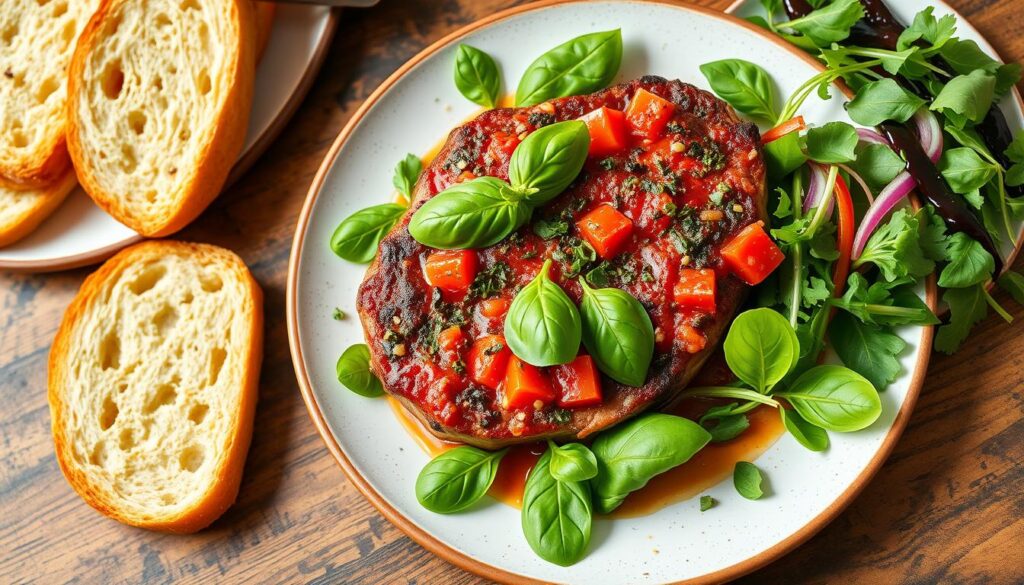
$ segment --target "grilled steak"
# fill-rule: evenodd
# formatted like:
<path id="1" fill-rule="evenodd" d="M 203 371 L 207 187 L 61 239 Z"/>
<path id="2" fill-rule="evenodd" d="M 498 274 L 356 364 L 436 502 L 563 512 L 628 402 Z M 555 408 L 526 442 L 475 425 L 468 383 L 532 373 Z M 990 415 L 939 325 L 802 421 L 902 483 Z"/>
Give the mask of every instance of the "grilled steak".
<path id="1" fill-rule="evenodd" d="M 719 249 L 745 226 L 766 218 L 763 157 L 757 127 L 741 120 L 725 102 L 689 84 L 648 76 L 589 95 L 562 98 L 531 107 L 490 110 L 452 131 L 445 145 L 419 178 L 410 211 L 384 239 L 359 291 L 357 303 L 371 353 L 371 366 L 387 389 L 439 437 L 489 448 L 546 438 L 581 438 L 649 408 L 666 405 L 687 385 L 719 340 L 740 305 L 748 287 L 726 269 Z M 503 333 L 502 305 L 532 280 L 547 258 L 555 260 L 551 275 L 577 303 L 583 294 L 576 277 L 587 274 L 596 285 L 625 289 L 642 303 L 655 326 L 656 352 L 643 387 L 626 387 L 602 375 L 600 404 L 573 408 L 559 407 L 559 400 L 510 409 L 500 386 L 492 389 L 474 382 L 467 371 L 467 353 L 474 340 Z M 413 210 L 454 183 L 482 175 L 507 179 L 512 150 L 528 133 L 554 122 L 575 119 L 603 106 L 623 111 L 641 88 L 675 104 L 672 116 L 655 137 L 632 136 L 629 146 L 611 155 L 588 158 L 582 172 L 563 194 L 534 212 L 532 222 L 497 245 L 476 251 L 477 273 L 468 291 L 458 296 L 430 286 L 424 274 L 424 262 L 433 251 L 412 239 L 407 226 Z M 575 222 L 602 203 L 609 205 L 631 220 L 634 228 L 621 253 L 603 261 L 583 239 Z M 710 269 L 718 279 L 713 311 L 680 305 L 673 293 L 682 269 Z M 555 393 L 562 391 L 551 371 Z"/>

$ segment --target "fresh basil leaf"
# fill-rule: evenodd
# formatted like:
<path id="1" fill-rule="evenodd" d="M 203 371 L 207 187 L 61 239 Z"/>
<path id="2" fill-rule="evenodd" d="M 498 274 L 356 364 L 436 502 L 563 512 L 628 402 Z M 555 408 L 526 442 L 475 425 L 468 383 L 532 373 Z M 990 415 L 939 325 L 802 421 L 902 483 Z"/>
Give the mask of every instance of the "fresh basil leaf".
<path id="1" fill-rule="evenodd" d="M 900 35 L 897 42 L 897 49 L 902 50 L 910 47 L 922 39 L 934 47 L 942 47 L 952 38 L 956 31 L 956 18 L 952 15 L 945 15 L 938 19 L 933 16 L 933 7 L 929 6 L 917 13 L 911 25 L 904 30 Z"/>
<path id="2" fill-rule="evenodd" d="M 504 333 L 508 346 L 517 357 L 534 366 L 548 366 L 569 363 L 576 357 L 580 345 L 582 332 L 580 314 L 575 305 L 562 288 L 548 277 L 552 260 L 545 261 L 538 275 L 516 295 L 511 304 L 504 325 Z"/>
<path id="3" fill-rule="evenodd" d="M 881 144 L 868 143 L 857 146 L 857 158 L 852 167 L 876 193 L 893 181 L 906 167 L 906 162 L 888 146 Z"/>
<path id="4" fill-rule="evenodd" d="M 700 70 L 716 94 L 739 111 L 752 116 L 774 121 L 776 117 L 774 88 L 769 74 L 761 67 L 753 63 L 739 59 L 728 59 L 702 64 Z"/>
<path id="5" fill-rule="evenodd" d="M 486 493 L 495 479 L 499 464 L 507 449 L 495 452 L 488 452 L 472 446 L 464 445 L 446 451 L 432 459 L 421 471 L 416 480 L 415 489 L 417 499 L 424 508 L 436 513 L 448 514 L 464 510 L 482 498 Z"/>
<path id="6" fill-rule="evenodd" d="M 734 414 L 710 419 L 716 422 L 714 425 L 701 424 L 711 433 L 711 442 L 718 443 L 728 441 L 734 439 L 748 429 L 750 425 L 748 418 L 745 414 Z"/>
<path id="7" fill-rule="evenodd" d="M 614 380 L 625 385 L 639 387 L 646 381 L 649 366 L 653 357 L 655 339 L 653 325 L 645 309 L 634 297 L 627 292 L 616 288 L 593 288 L 580 279 L 583 295 L 580 307 L 581 313 L 584 344 L 600 370 Z"/>
<path id="8" fill-rule="evenodd" d="M 490 108 L 495 107 L 500 91 L 500 75 L 495 61 L 485 52 L 466 44 L 460 44 L 457 48 L 454 71 L 454 82 L 460 93 L 469 100 L 477 104 Z"/>
<path id="9" fill-rule="evenodd" d="M 925 104 L 924 100 L 902 88 L 896 81 L 890 78 L 886 78 L 866 84 L 847 105 L 847 110 L 850 118 L 859 124 L 867 126 L 876 126 L 887 120 L 894 120 L 900 122 L 905 122 L 910 119 L 919 108 Z"/>
<path id="10" fill-rule="evenodd" d="M 584 556 L 591 537 L 593 511 L 590 484 L 586 482 L 557 480 L 550 471 L 552 453 L 549 449 L 540 458 L 529 473 L 524 489 L 521 516 L 521 525 L 528 544 L 538 556 L 547 561 L 562 566 L 569 566 L 577 562 Z"/>
<path id="11" fill-rule="evenodd" d="M 763 478 L 761 472 L 754 464 L 744 461 L 738 461 L 735 465 L 734 469 L 733 480 L 734 486 L 738 493 L 746 499 L 757 500 L 761 498 L 764 494 L 762 487 Z"/>
<path id="12" fill-rule="evenodd" d="M 944 292 L 943 299 L 950 308 L 950 320 L 948 324 L 939 328 L 935 338 L 935 349 L 944 353 L 951 354 L 957 350 L 974 325 L 984 319 L 987 313 L 987 307 L 984 289 L 982 283 L 970 287 L 949 289 Z"/>
<path id="13" fill-rule="evenodd" d="M 909 277 L 919 278 L 934 271 L 934 262 L 926 257 L 921 247 L 919 216 L 910 214 L 906 209 L 900 209 L 895 212 L 887 223 L 881 226 L 870 236 L 861 255 L 854 263 L 855 268 L 872 262 L 879 268 L 887 281 L 894 282 Z"/>
<path id="14" fill-rule="evenodd" d="M 586 124 L 576 119 L 548 125 L 527 136 L 514 150 L 509 165 L 510 185 L 524 195 L 525 200 L 532 205 L 539 205 L 547 202 L 559 195 L 578 175 L 587 157 L 590 139 Z"/>
<path id="15" fill-rule="evenodd" d="M 993 257 L 981 244 L 964 233 L 958 232 L 951 237 L 948 251 L 949 263 L 943 268 L 938 281 L 939 286 L 946 288 L 963 288 L 985 282 L 992 278 L 995 266 Z"/>
<path id="16" fill-rule="evenodd" d="M 793 132 L 764 145 L 764 153 L 766 161 L 768 176 L 773 180 L 778 181 L 807 162 L 807 157 L 802 148 L 799 133 Z"/>
<path id="17" fill-rule="evenodd" d="M 801 445 L 810 450 L 816 452 L 821 452 L 826 450 L 829 445 L 829 438 L 827 432 L 823 429 L 807 422 L 794 410 L 788 410 L 784 408 L 778 408 L 783 422 L 786 429 Z"/>
<path id="18" fill-rule="evenodd" d="M 906 343 L 898 336 L 879 326 L 861 322 L 848 313 L 840 312 L 834 316 L 830 329 L 830 338 L 832 345 L 839 357 L 846 366 L 865 376 L 874 387 L 880 391 L 885 390 L 898 376 L 902 369 L 898 357 L 906 347 Z"/>
<path id="19" fill-rule="evenodd" d="M 562 446 L 556 445 L 549 440 L 549 451 L 551 452 L 550 473 L 556 480 L 569 482 L 576 481 L 587 481 L 597 475 L 597 464 L 595 455 L 584 445 L 580 443 L 569 443 Z"/>
<path id="20" fill-rule="evenodd" d="M 931 110 L 941 112 L 956 125 L 962 127 L 968 122 L 979 123 L 985 116 L 994 101 L 996 77 L 982 70 L 975 70 L 969 74 L 956 77 L 949 81 L 935 98 L 930 106 Z"/>
<path id="21" fill-rule="evenodd" d="M 704 512 L 714 507 L 718 502 L 712 497 L 708 495 L 702 495 L 699 500 L 700 511 Z"/>
<path id="22" fill-rule="evenodd" d="M 616 29 L 579 36 L 543 54 L 531 64 L 521 78 L 516 93 L 515 106 L 520 107 L 533 105 L 554 98 L 590 93 L 606 87 L 614 77 L 620 66 L 622 54 L 621 30 Z"/>
<path id="23" fill-rule="evenodd" d="M 796 364 L 800 354 L 799 342 L 795 332 L 787 320 L 775 311 L 765 308 L 746 311 L 737 316 L 730 327 L 723 346 L 726 361 L 731 371 L 741 380 L 751 386 L 760 393 L 765 393 L 785 377 Z"/>
<path id="24" fill-rule="evenodd" d="M 371 398 L 383 395 L 384 391 L 380 381 L 371 370 L 369 365 L 370 353 L 367 344 L 355 344 L 346 349 L 340 357 L 336 365 L 336 375 L 340 383 L 353 392 L 362 396 Z"/>
<path id="25" fill-rule="evenodd" d="M 599 513 L 609 513 L 619 506 L 628 494 L 645 486 L 650 479 L 687 461 L 710 441 L 711 435 L 698 424 L 686 418 L 659 413 L 650 413 L 637 417 L 600 434 L 591 447 L 598 464 L 598 475 L 591 480 L 595 506 Z"/>
<path id="26" fill-rule="evenodd" d="M 422 163 L 420 158 L 415 155 L 410 153 L 396 165 L 392 181 L 395 188 L 401 192 L 405 197 L 411 200 L 414 187 L 422 170 Z"/>
<path id="27" fill-rule="evenodd" d="M 859 139 L 855 129 L 851 125 L 841 122 L 831 122 L 822 126 L 809 129 L 806 136 L 806 145 L 809 158 L 819 163 L 834 164 L 851 162 L 856 159 L 856 149 Z"/>
<path id="28" fill-rule="evenodd" d="M 795 380 L 785 392 L 776 392 L 774 396 L 786 399 L 807 422 L 825 429 L 840 432 L 860 431 L 875 422 L 881 413 L 881 402 L 877 391 L 867 379 L 849 368 L 833 365 L 822 365 L 809 370 Z"/>
<path id="29" fill-rule="evenodd" d="M 1024 305 L 1024 276 L 1014 271 L 1007 271 L 998 279 L 998 283 L 1001 288 L 1013 297 L 1018 304 Z"/>
<path id="30" fill-rule="evenodd" d="M 409 231 L 415 240 L 426 246 L 442 249 L 461 249 L 485 247 L 498 243 L 528 221 L 532 210 L 504 181 L 491 177 L 480 177 L 470 181 L 456 184 L 427 200 L 413 215 L 409 224 Z"/>
<path id="31" fill-rule="evenodd" d="M 348 261 L 359 263 L 368 263 L 375 257 L 380 242 L 399 220 L 406 210 L 405 206 L 392 203 L 373 206 L 357 211 L 340 223 L 333 233 L 330 242 L 330 247 L 335 254 Z"/>
<path id="32" fill-rule="evenodd" d="M 782 24 L 780 26 L 798 31 L 819 47 L 827 47 L 832 43 L 842 41 L 848 37 L 851 29 L 864 15 L 864 10 L 858 0 L 835 0 L 835 1 L 804 16 Z"/>
<path id="33" fill-rule="evenodd" d="M 966 147 L 959 147 L 944 151 L 938 163 L 938 167 L 946 181 L 955 193 L 966 194 L 979 189 L 991 180 L 997 172 L 996 166 L 983 160 L 973 149 Z"/>

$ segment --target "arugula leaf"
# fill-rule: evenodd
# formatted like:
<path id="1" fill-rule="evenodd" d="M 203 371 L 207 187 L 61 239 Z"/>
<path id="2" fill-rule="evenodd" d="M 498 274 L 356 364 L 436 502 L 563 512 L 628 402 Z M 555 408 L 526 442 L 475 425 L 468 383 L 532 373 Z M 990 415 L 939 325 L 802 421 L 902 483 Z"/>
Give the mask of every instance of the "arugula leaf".
<path id="1" fill-rule="evenodd" d="M 1018 63 L 1003 64 L 987 54 L 972 40 L 953 39 L 941 49 L 940 54 L 949 65 L 956 73 L 966 75 L 978 69 L 994 75 L 996 79 L 995 95 L 1003 96 L 1019 80 L 1021 68 Z"/>
<path id="2" fill-rule="evenodd" d="M 959 147 L 944 151 L 937 165 L 952 190 L 957 193 L 966 194 L 979 189 L 991 180 L 997 172 L 996 166 L 982 159 L 974 149 L 966 147 Z"/>
<path id="3" fill-rule="evenodd" d="M 934 99 L 930 107 L 931 110 L 941 112 L 956 125 L 962 127 L 968 122 L 978 123 L 984 118 L 993 102 L 995 91 L 996 80 L 995 76 L 982 70 L 975 70 L 969 74 L 956 77 L 949 81 Z"/>
<path id="4" fill-rule="evenodd" d="M 938 319 L 910 287 L 894 287 L 890 284 L 882 281 L 869 284 L 863 276 L 855 272 L 848 278 L 848 288 L 842 298 L 829 300 L 829 305 L 842 309 L 865 323 L 881 325 L 898 325 L 907 324 L 928 325 L 939 324 Z"/>
<path id="5" fill-rule="evenodd" d="M 764 150 L 769 178 L 776 180 L 781 179 L 805 163 L 807 158 L 800 145 L 800 136 L 795 131 L 764 145 Z"/>
<path id="6" fill-rule="evenodd" d="M 866 84 L 857 93 L 854 99 L 847 104 L 848 113 L 855 122 L 867 126 L 876 126 L 887 120 L 894 120 L 900 122 L 904 122 L 911 118 L 918 109 L 925 104 L 924 100 L 902 88 L 895 80 L 888 78 Z"/>
<path id="7" fill-rule="evenodd" d="M 1024 305 L 1024 276 L 1014 271 L 1007 271 L 998 279 L 998 283 L 1001 288 L 1012 296 L 1017 303 Z"/>
<path id="8" fill-rule="evenodd" d="M 985 282 L 990 279 L 995 267 L 994 260 L 991 254 L 978 242 L 962 232 L 957 232 L 951 237 L 947 254 L 949 262 L 941 272 L 938 282 L 939 286 L 946 288 L 962 288 Z"/>
<path id="9" fill-rule="evenodd" d="M 747 114 L 772 121 L 776 118 L 774 88 L 769 74 L 761 67 L 753 63 L 739 59 L 726 59 L 701 65 L 700 70 L 716 94 L 738 110 Z"/>
<path id="10" fill-rule="evenodd" d="M 933 14 L 934 8 L 930 6 L 916 14 L 912 24 L 901 33 L 897 42 L 897 49 L 902 50 L 911 46 L 918 40 L 923 40 L 934 46 L 943 46 L 952 38 L 956 31 L 956 18 L 952 15 L 945 15 L 937 20 Z"/>
<path id="11" fill-rule="evenodd" d="M 777 204 L 773 213 L 774 217 L 781 219 L 787 218 L 793 216 L 792 201 L 787 191 L 783 187 L 778 187 L 774 190 L 777 194 Z"/>
<path id="12" fill-rule="evenodd" d="M 850 162 L 856 159 L 856 149 L 859 139 L 855 129 L 851 125 L 841 122 L 831 122 L 819 127 L 809 129 L 806 135 L 806 147 L 809 158 L 820 163 L 833 164 Z"/>
<path id="13" fill-rule="evenodd" d="M 887 329 L 876 325 L 861 322 L 848 313 L 840 312 L 834 316 L 830 329 L 830 339 L 837 354 L 845 365 L 867 378 L 877 390 L 882 391 L 899 376 L 901 367 L 897 357 L 907 346 L 904 340 Z"/>
<path id="14" fill-rule="evenodd" d="M 393 185 L 397 189 L 408 199 L 412 200 L 412 191 L 421 172 L 422 168 L 422 163 L 419 157 L 410 153 L 396 165 L 393 178 Z"/>
<path id="15" fill-rule="evenodd" d="M 827 47 L 832 43 L 842 41 L 848 37 L 851 29 L 864 15 L 864 10 L 858 0 L 836 0 L 830 4 L 815 10 L 803 17 L 789 21 L 781 26 L 798 31 L 819 47 Z"/>
<path id="16" fill-rule="evenodd" d="M 934 262 L 925 256 L 920 244 L 920 223 L 918 217 L 909 213 L 904 208 L 895 212 L 887 223 L 876 230 L 869 239 L 861 255 L 854 263 L 855 268 L 870 262 L 876 265 L 881 271 L 885 279 L 891 282 L 899 280 L 909 276 L 917 278 L 930 273 L 934 270 Z"/>
<path id="17" fill-rule="evenodd" d="M 972 327 L 986 317 L 987 311 L 984 284 L 978 284 L 967 288 L 958 288 L 948 289 L 943 296 L 943 300 L 948 304 L 950 311 L 950 322 L 938 329 L 934 345 L 936 350 L 949 354 L 954 353 L 969 333 Z"/>
<path id="18" fill-rule="evenodd" d="M 987 161 L 995 162 L 991 152 L 975 129 L 968 127 L 960 128 L 948 122 L 944 126 L 944 130 L 960 144 L 973 150 Z"/>
<path id="19" fill-rule="evenodd" d="M 871 188 L 880 190 L 890 183 L 900 173 L 906 169 L 906 162 L 888 146 L 881 144 L 866 143 L 858 145 L 856 161 L 850 166 L 866 181 Z"/>

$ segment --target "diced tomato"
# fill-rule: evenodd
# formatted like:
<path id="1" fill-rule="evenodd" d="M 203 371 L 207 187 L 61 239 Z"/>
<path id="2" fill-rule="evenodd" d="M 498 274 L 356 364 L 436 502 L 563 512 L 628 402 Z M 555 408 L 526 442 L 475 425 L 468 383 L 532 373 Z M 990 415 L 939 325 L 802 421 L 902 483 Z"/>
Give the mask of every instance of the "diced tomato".
<path id="1" fill-rule="evenodd" d="M 484 300 L 480 304 L 480 313 L 485 317 L 492 319 L 497 319 L 503 317 L 507 312 L 510 306 L 510 301 L 503 298 L 493 298 Z"/>
<path id="2" fill-rule="evenodd" d="M 621 111 L 602 106 L 598 109 L 590 112 L 580 118 L 587 126 L 590 136 L 589 155 L 593 157 L 603 157 L 621 151 L 627 147 L 627 136 L 625 120 L 625 114 Z"/>
<path id="3" fill-rule="evenodd" d="M 524 362 L 513 355 L 508 362 L 504 384 L 504 392 L 503 407 L 509 409 L 532 407 L 538 401 L 545 404 L 552 402 L 556 397 L 549 381 L 540 369 Z"/>
<path id="4" fill-rule="evenodd" d="M 599 404 L 602 400 L 600 377 L 592 358 L 588 355 L 580 355 L 571 362 L 567 364 L 556 366 L 553 370 L 554 379 L 561 388 L 561 394 L 557 402 L 558 406 L 565 408 L 573 408 Z"/>
<path id="5" fill-rule="evenodd" d="M 510 158 L 519 141 L 518 137 L 514 134 L 502 132 L 495 132 L 487 148 L 487 154 L 493 161 L 503 161 Z"/>
<path id="6" fill-rule="evenodd" d="M 691 354 L 698 353 L 706 347 L 707 340 L 703 333 L 691 326 L 683 323 L 677 330 L 677 336 L 683 344 L 685 351 Z"/>
<path id="7" fill-rule="evenodd" d="M 633 135 L 652 140 L 657 138 L 673 115 L 675 108 L 674 104 L 640 87 L 636 92 L 628 106 L 625 114 Z"/>
<path id="8" fill-rule="evenodd" d="M 433 286 L 451 292 L 463 292 L 467 290 L 475 277 L 477 269 L 477 254 L 472 250 L 449 250 L 432 253 L 427 259 L 425 267 L 427 281 Z"/>
<path id="9" fill-rule="evenodd" d="M 491 390 L 497 389 L 506 373 L 508 361 L 512 354 L 505 341 L 504 337 L 500 335 L 490 335 L 476 340 L 471 347 L 468 356 L 468 373 L 471 380 Z"/>
<path id="10" fill-rule="evenodd" d="M 741 279 L 749 285 L 755 285 L 761 282 L 783 262 L 784 255 L 763 229 L 763 222 L 757 222 L 747 226 L 721 248 L 721 254 L 729 268 Z"/>
<path id="11" fill-rule="evenodd" d="M 684 268 L 679 270 L 677 283 L 674 288 L 674 297 L 676 302 L 683 307 L 691 308 L 710 313 L 714 313 L 716 308 L 716 279 L 715 272 L 710 269 L 698 269 Z"/>
<path id="12" fill-rule="evenodd" d="M 438 335 L 438 347 L 447 351 L 456 351 L 465 343 L 465 337 L 460 326 L 451 326 L 441 331 Z"/>
<path id="13" fill-rule="evenodd" d="M 617 255 L 632 234 L 633 226 L 631 220 L 608 204 L 601 204 L 586 214 L 576 225 L 587 241 L 603 259 L 610 259 Z"/>

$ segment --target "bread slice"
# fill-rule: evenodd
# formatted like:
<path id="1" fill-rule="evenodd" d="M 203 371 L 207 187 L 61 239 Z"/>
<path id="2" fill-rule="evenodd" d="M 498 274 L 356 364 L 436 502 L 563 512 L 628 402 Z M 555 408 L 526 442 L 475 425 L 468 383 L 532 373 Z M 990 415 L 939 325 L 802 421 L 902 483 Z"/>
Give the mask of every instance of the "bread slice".
<path id="1" fill-rule="evenodd" d="M 214 246 L 166 241 L 147 241 L 121 251 L 87 279 L 67 310 L 49 355 L 48 394 L 57 459 L 71 486 L 95 509 L 123 523 L 155 530 L 183 533 L 198 531 L 216 519 L 235 501 L 251 436 L 262 350 L 262 292 L 241 260 L 231 252 Z"/>
<path id="2" fill-rule="evenodd" d="M 70 64 L 68 90 L 68 147 L 82 186 L 99 206 L 123 223 L 145 236 L 161 236 L 176 232 L 200 214 L 219 192 L 243 147 L 252 99 L 255 51 L 255 21 L 252 0 L 105 0 L 84 30 Z"/>
<path id="3" fill-rule="evenodd" d="M 64 175 L 70 164 L 65 139 L 65 114 L 67 69 L 79 35 L 99 4 L 99 0 L 3 0 L 0 10 L 0 176 L 8 182 L 25 186 L 38 187 L 56 182 Z"/>
<path id="4" fill-rule="evenodd" d="M 55 183 L 41 188 L 29 188 L 10 184 L 0 179 L 0 247 L 7 246 L 28 235 L 55 210 L 77 184 L 74 170 L 70 168 Z"/>

